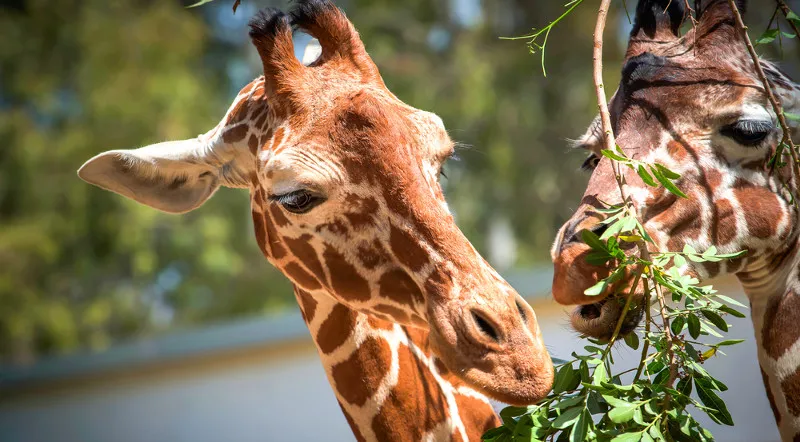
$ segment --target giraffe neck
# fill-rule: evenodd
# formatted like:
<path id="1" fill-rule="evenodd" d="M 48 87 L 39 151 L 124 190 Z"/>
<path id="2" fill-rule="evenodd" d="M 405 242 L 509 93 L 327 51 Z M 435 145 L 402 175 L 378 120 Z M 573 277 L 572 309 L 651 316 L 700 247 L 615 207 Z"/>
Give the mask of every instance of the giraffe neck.
<path id="1" fill-rule="evenodd" d="M 762 259 L 748 265 L 746 270 L 738 275 L 750 301 L 752 318 L 757 343 L 759 363 L 767 395 L 783 441 L 800 441 L 800 252 L 800 243 L 794 238 L 793 245 L 786 252 L 768 259 Z"/>
<path id="2" fill-rule="evenodd" d="M 311 293 L 295 287 L 295 294 L 306 322 L 317 347 L 327 375 L 342 410 L 357 439 L 361 441 L 480 440 L 481 433 L 500 424 L 497 416 L 486 398 L 467 386 L 443 367 L 431 354 L 427 341 L 427 331 L 382 320 L 351 309 L 321 292 Z"/>

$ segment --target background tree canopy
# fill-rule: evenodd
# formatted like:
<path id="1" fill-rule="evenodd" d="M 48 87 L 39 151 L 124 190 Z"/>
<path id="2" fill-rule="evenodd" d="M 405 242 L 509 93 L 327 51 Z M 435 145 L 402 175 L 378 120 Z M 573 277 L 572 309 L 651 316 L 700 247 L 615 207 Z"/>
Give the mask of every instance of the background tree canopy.
<path id="1" fill-rule="evenodd" d="M 260 6 L 286 6 L 284 2 L 244 0 L 235 15 L 225 0 L 190 9 L 175 0 L 20 0 L 0 2 L 0 211 L 0 362 L 24 362 L 42 354 L 64 352 L 80 347 L 101 348 L 118 339 L 294 306 L 290 286 L 263 258 L 254 241 L 246 192 L 223 189 L 199 210 L 184 216 L 165 215 L 79 181 L 74 171 L 88 158 L 107 149 L 129 148 L 168 139 L 189 138 L 217 124 L 238 89 L 259 74 L 260 63 L 247 38 L 246 22 Z M 355 24 L 390 89 L 410 105 L 440 114 L 454 139 L 470 147 L 460 150 L 461 161 L 448 163 L 444 185 L 459 225 L 482 253 L 501 271 L 545 263 L 555 231 L 577 204 L 589 174 L 579 171 L 584 153 L 570 152 L 566 138 L 579 136 L 596 113 L 591 81 L 591 35 L 596 15 L 595 6 L 585 4 L 552 32 L 547 45 L 548 77 L 542 75 L 539 57 L 529 55 L 522 41 L 503 41 L 500 37 L 522 35 L 560 15 L 561 3 L 524 0 L 343 0 L 338 2 Z M 608 32 L 618 29 L 618 39 L 607 38 L 606 85 L 616 84 L 621 56 L 630 26 L 624 13 L 611 19 Z M 772 11 L 753 7 L 748 18 L 754 33 L 765 27 Z M 783 55 L 798 53 L 794 40 L 783 42 Z M 768 50 L 776 59 L 781 57 L 777 40 Z M 784 64 L 790 74 L 798 71 L 796 62 Z"/>

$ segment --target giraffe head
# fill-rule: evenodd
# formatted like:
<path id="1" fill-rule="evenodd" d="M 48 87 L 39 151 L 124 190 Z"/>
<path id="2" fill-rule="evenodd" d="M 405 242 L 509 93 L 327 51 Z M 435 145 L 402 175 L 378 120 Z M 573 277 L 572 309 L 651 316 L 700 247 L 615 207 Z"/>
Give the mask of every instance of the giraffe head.
<path id="1" fill-rule="evenodd" d="M 685 1 L 639 0 L 619 85 L 609 104 L 616 140 L 629 157 L 649 162 L 657 162 L 682 175 L 676 184 L 690 198 L 679 198 L 661 188 L 648 187 L 635 172 L 623 166 L 624 187 L 659 250 L 680 252 L 687 243 L 701 252 L 713 245 L 722 252 L 748 251 L 747 257 L 729 262 L 688 264 L 680 271 L 702 279 L 749 270 L 786 251 L 794 234 L 795 211 L 781 180 L 791 185 L 790 165 L 771 173 L 767 164 L 782 139 L 780 128 L 726 0 L 703 1 L 699 6 L 696 26 L 681 37 L 677 33 L 686 16 Z M 586 164 L 593 172 L 578 210 L 559 231 L 552 252 L 555 268 L 553 295 L 559 303 L 581 305 L 572 313 L 572 324 L 579 332 L 598 337 L 609 337 L 622 311 L 618 302 L 610 302 L 610 293 L 589 297 L 583 291 L 608 275 L 610 268 L 591 265 L 584 260 L 590 249 L 581 240 L 581 230 L 602 231 L 604 215 L 595 209 L 622 201 L 609 158 L 601 157 L 602 131 L 598 118 L 577 144 L 591 152 Z M 793 96 L 794 85 L 772 65 L 761 62 L 770 80 L 779 89 L 784 108 L 790 111 L 799 104 Z M 624 331 L 632 329 L 640 319 L 631 314 Z"/>
<path id="2" fill-rule="evenodd" d="M 485 262 L 454 223 L 438 181 L 441 166 L 455 148 L 439 116 L 407 106 L 387 89 L 352 24 L 332 2 L 299 1 L 289 15 L 273 8 L 262 11 L 250 22 L 250 35 L 263 63 L 264 75 L 243 89 L 218 127 L 195 139 L 157 144 L 133 150 L 114 150 L 95 156 L 78 173 L 86 181 L 164 211 L 178 213 L 198 208 L 220 185 L 250 189 L 256 238 L 265 256 L 293 282 L 299 292 L 331 297 L 344 307 L 365 313 L 370 317 L 429 330 L 431 347 L 447 368 L 486 395 L 511 404 L 530 404 L 548 393 L 554 372 L 533 312 L 526 302 Z M 322 54 L 310 65 L 302 65 L 293 54 L 292 24 L 318 39 Z"/>

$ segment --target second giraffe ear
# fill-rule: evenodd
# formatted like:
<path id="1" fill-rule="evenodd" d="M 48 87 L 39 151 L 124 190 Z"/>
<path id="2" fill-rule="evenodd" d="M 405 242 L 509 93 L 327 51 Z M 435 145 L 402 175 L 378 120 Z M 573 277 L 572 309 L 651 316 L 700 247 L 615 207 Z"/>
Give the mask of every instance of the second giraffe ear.
<path id="1" fill-rule="evenodd" d="M 132 199 L 140 203 L 168 213 L 184 213 L 200 207 L 222 184 L 232 187 L 246 187 L 246 171 L 236 170 L 235 164 L 247 164 L 234 157 L 234 149 L 221 149 L 217 151 L 199 138 L 160 143 L 132 150 L 114 150 L 102 153 L 87 161 L 78 171 L 79 177 L 89 183 Z"/>

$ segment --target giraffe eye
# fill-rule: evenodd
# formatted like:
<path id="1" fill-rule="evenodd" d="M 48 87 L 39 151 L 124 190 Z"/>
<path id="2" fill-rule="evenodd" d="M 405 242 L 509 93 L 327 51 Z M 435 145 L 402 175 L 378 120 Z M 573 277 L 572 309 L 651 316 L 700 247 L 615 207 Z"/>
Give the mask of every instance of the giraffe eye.
<path id="1" fill-rule="evenodd" d="M 288 211 L 292 213 L 299 214 L 307 213 L 308 211 L 325 201 L 325 198 L 319 195 L 313 193 L 307 190 L 297 190 L 295 191 L 280 195 L 271 195 L 269 199 L 280 204 Z"/>
<path id="2" fill-rule="evenodd" d="M 756 146 L 762 142 L 774 129 L 774 125 L 770 121 L 747 120 L 740 120 L 721 129 L 721 134 L 732 139 L 742 145 L 750 147 Z"/>
<path id="3" fill-rule="evenodd" d="M 598 156 L 592 153 L 586 159 L 581 166 L 582 170 L 589 172 L 593 171 L 596 167 L 600 160 Z"/>

